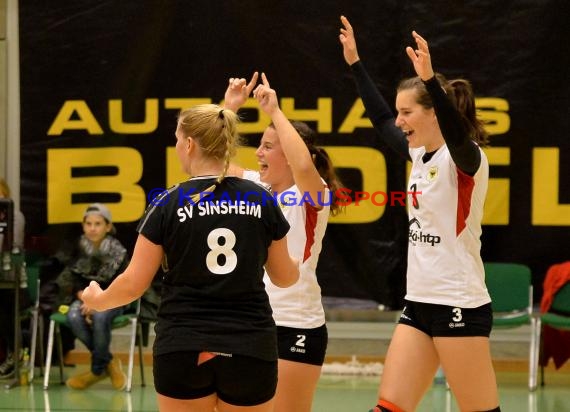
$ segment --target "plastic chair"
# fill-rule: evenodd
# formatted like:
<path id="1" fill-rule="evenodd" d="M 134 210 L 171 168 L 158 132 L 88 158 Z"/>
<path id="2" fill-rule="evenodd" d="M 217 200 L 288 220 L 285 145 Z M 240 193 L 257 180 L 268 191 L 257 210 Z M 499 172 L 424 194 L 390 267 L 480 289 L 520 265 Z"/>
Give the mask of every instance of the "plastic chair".
<path id="1" fill-rule="evenodd" d="M 28 377 L 29 383 L 33 381 L 34 376 L 36 353 L 38 348 L 37 343 L 38 337 L 39 335 L 40 346 L 39 344 L 40 359 L 44 359 L 44 350 L 43 337 L 44 323 L 40 311 L 40 284 L 39 267 L 33 261 L 29 261 L 26 265 L 27 287 L 28 293 L 32 306 L 29 308 L 22 314 L 21 319 L 31 318 L 31 322 L 30 363 L 29 375 Z M 43 374 L 43 367 L 40 362 L 40 373 Z"/>
<path id="2" fill-rule="evenodd" d="M 555 295 L 551 305 L 549 311 L 541 315 L 538 321 L 539 338 L 542 337 L 542 331 L 545 325 L 558 330 L 570 331 L 570 283 L 566 283 L 563 287 L 558 290 Z M 544 365 L 540 364 L 541 378 L 541 386 L 544 386 Z M 544 355 L 543 338 L 539 339 L 541 350 L 541 355 Z M 538 357 L 537 359 L 537 367 L 538 365 Z"/>
<path id="3" fill-rule="evenodd" d="M 489 262 L 484 264 L 486 276 L 486 285 L 492 300 L 493 316 L 493 328 L 515 328 L 530 325 L 529 372 L 528 388 L 532 391 L 537 388 L 537 377 L 539 330 L 537 317 L 533 316 L 533 289 L 531 281 L 531 271 L 528 266 L 515 263 L 501 263 Z"/>
<path id="4" fill-rule="evenodd" d="M 118 329 L 130 325 L 131 327 L 127 381 L 125 391 L 130 392 L 132 388 L 132 383 L 135 346 L 138 346 L 139 352 L 139 360 L 141 376 L 141 386 L 145 386 L 142 340 L 142 329 L 138 318 L 140 311 L 140 298 L 138 300 L 129 305 L 125 313 L 114 318 L 112 324 L 112 329 Z M 48 336 L 48 343 L 43 388 L 47 390 L 49 386 L 49 381 L 54 339 L 54 335 L 56 336 L 59 361 L 60 377 L 60 383 L 64 385 L 63 360 L 63 354 L 60 330 L 60 326 L 70 327 L 66 315 L 59 312 L 51 314 Z"/>

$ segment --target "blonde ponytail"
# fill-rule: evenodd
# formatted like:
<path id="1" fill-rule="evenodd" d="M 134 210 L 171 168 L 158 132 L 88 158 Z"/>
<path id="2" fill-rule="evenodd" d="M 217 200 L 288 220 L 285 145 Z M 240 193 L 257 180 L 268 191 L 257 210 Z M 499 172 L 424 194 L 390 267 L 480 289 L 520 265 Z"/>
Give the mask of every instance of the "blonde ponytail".
<path id="1" fill-rule="evenodd" d="M 190 136 L 196 141 L 205 157 L 224 161 L 224 167 L 220 176 L 216 179 L 216 183 L 208 187 L 204 192 L 213 192 L 226 176 L 232 158 L 235 154 L 239 143 L 239 136 L 237 132 L 237 126 L 239 122 L 239 118 L 236 113 L 228 109 L 224 109 L 217 105 L 211 104 L 204 104 L 195 106 L 180 113 L 178 120 L 180 129 L 186 137 Z M 189 198 L 194 202 L 199 201 L 201 197 L 201 193 L 196 193 Z"/>

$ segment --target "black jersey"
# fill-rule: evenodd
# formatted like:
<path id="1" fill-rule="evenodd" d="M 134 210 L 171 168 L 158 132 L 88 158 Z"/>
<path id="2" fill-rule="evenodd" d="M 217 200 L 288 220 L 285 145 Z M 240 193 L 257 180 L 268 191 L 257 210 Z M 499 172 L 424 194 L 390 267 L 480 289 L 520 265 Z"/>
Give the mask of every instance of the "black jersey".
<path id="1" fill-rule="evenodd" d="M 157 355 L 177 351 L 191 350 L 240 354 L 268 360 L 276 360 L 276 332 L 271 309 L 263 281 L 264 265 L 267 259 L 267 250 L 272 241 L 283 238 L 289 229 L 289 225 L 271 194 L 257 184 L 235 177 L 227 177 L 211 194 L 201 192 L 214 183 L 215 177 L 197 177 L 175 186 L 149 206 L 138 227 L 139 233 L 164 248 L 166 272 L 163 280 L 161 304 L 158 313 L 154 351 Z M 193 201 L 189 198 L 196 193 L 201 193 L 201 200 Z"/>

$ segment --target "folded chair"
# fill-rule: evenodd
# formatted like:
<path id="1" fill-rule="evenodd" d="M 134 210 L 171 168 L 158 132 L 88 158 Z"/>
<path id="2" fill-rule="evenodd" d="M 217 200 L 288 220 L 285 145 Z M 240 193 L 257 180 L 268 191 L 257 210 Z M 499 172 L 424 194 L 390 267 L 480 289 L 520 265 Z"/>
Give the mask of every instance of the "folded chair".
<path id="1" fill-rule="evenodd" d="M 485 278 L 487 287 L 492 300 L 493 318 L 493 328 L 515 328 L 530 325 L 529 370 L 528 388 L 532 391 L 537 388 L 537 375 L 539 331 L 537 318 L 533 314 L 533 292 L 531 270 L 525 265 L 514 263 L 501 263 L 489 262 L 484 264 L 486 277 Z"/>
<path id="2" fill-rule="evenodd" d="M 129 355 L 129 359 L 127 373 L 127 382 L 125 390 L 130 393 L 132 387 L 135 345 L 139 347 L 139 362 L 141 374 L 141 386 L 145 386 L 142 340 L 142 329 L 138 319 L 140 311 L 140 299 L 129 305 L 124 314 L 118 316 L 113 319 L 112 329 L 116 329 L 131 325 Z M 61 385 L 65 383 L 63 371 L 63 354 L 60 330 L 60 326 L 69 327 L 66 315 L 59 312 L 51 314 L 48 336 L 48 343 L 43 387 L 45 391 L 49 386 L 49 381 L 54 339 L 54 334 L 56 338 L 59 362 L 60 378 Z"/>

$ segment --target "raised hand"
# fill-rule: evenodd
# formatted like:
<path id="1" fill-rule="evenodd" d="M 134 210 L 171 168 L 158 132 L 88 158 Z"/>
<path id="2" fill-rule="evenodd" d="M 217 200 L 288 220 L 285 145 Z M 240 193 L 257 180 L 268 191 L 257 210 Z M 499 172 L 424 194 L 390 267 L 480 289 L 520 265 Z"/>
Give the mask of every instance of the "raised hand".
<path id="1" fill-rule="evenodd" d="M 257 86 L 253 93 L 254 97 L 258 100 L 260 107 L 264 112 L 270 116 L 272 116 L 275 111 L 279 109 L 276 92 L 270 88 L 270 85 L 265 73 L 261 73 L 262 80 L 262 84 Z"/>
<path id="2" fill-rule="evenodd" d="M 258 78 L 258 73 L 256 70 L 253 74 L 249 84 L 245 78 L 230 78 L 229 83 L 224 96 L 224 107 L 235 112 L 244 104 L 251 93 L 257 82 Z"/>
<path id="3" fill-rule="evenodd" d="M 353 29 L 348 20 L 345 16 L 340 16 L 340 20 L 344 27 L 340 29 L 339 39 L 343 47 L 343 53 L 345 60 L 347 64 L 351 65 L 360 60 L 357 49 L 356 42 Z"/>
<path id="4" fill-rule="evenodd" d="M 430 55 L 427 41 L 418 34 L 417 32 L 413 31 L 412 34 L 415 40 L 417 45 L 417 49 L 415 50 L 411 47 L 407 47 L 406 51 L 412 63 L 417 74 L 422 80 L 426 81 L 430 79 L 434 76 L 434 72 L 432 67 Z"/>

